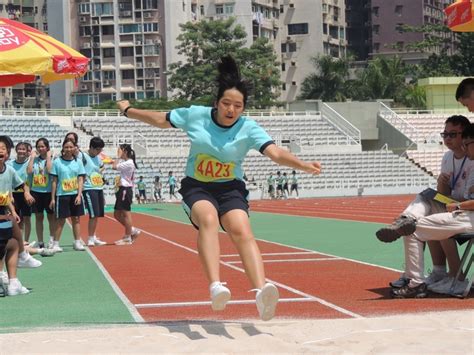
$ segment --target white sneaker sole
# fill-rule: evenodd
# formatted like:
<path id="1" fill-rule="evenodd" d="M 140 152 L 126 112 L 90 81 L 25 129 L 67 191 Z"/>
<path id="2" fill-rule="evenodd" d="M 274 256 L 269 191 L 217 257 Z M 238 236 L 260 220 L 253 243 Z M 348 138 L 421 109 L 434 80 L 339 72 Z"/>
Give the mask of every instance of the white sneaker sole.
<path id="1" fill-rule="evenodd" d="M 220 293 L 213 297 L 211 306 L 213 311 L 221 311 L 225 309 L 226 307 L 227 302 L 231 299 L 231 295 L 230 291 L 224 291 Z"/>
<path id="2" fill-rule="evenodd" d="M 264 321 L 268 321 L 273 318 L 275 314 L 276 308 L 279 298 L 279 292 L 277 288 L 272 284 L 267 283 L 262 289 L 260 295 L 262 303 L 264 307 L 259 317 Z"/>

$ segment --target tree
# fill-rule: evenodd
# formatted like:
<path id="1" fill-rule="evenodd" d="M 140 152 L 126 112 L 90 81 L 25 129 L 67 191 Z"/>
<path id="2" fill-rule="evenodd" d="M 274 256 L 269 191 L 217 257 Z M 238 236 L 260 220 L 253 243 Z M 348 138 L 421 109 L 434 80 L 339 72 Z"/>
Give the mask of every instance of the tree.
<path id="1" fill-rule="evenodd" d="M 306 99 L 319 99 L 325 101 L 342 101 L 346 100 L 347 89 L 349 80 L 349 67 L 348 60 L 344 58 L 339 58 L 335 59 L 327 55 L 325 56 L 314 56 L 311 60 L 316 70 L 316 73 L 312 73 L 303 80 L 301 88 L 301 93 L 298 98 L 303 100 Z"/>
<path id="2" fill-rule="evenodd" d="M 280 85 L 278 63 L 272 47 L 267 39 L 257 39 L 249 48 L 244 48 L 247 36 L 242 26 L 234 24 L 235 18 L 230 18 L 223 20 L 205 20 L 197 22 L 189 22 L 181 25 L 182 32 L 177 38 L 180 43 L 177 47 L 178 53 L 184 56 L 184 60 L 169 65 L 170 75 L 169 87 L 174 91 L 174 96 L 179 99 L 207 101 L 207 105 L 212 103 L 215 91 L 214 81 L 217 75 L 216 64 L 224 55 L 232 55 L 238 63 L 241 69 L 243 77 L 250 79 L 254 87 L 253 101 L 257 107 L 269 106 L 278 95 L 278 89 Z"/>
<path id="3" fill-rule="evenodd" d="M 456 75 L 461 76 L 474 76 L 474 33 L 470 32 L 471 33 L 459 33 L 459 44 L 457 53 L 451 57 L 451 67 Z"/>

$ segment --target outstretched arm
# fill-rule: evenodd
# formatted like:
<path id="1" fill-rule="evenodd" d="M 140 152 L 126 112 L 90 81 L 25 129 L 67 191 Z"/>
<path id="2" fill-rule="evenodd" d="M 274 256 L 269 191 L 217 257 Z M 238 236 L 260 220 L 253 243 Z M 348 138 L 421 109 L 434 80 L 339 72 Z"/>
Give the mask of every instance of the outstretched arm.
<path id="1" fill-rule="evenodd" d="M 130 107 L 130 104 L 128 100 L 122 100 L 117 103 L 118 110 L 123 113 L 127 108 L 126 114 L 128 118 L 132 118 L 157 127 L 162 128 L 172 128 L 171 124 L 166 120 L 166 112 L 157 112 L 138 109 Z"/>
<path id="2" fill-rule="evenodd" d="M 321 170 L 321 164 L 318 162 L 306 162 L 301 160 L 291 153 L 281 148 L 274 144 L 270 144 L 272 145 L 267 146 L 262 153 L 268 157 L 277 164 L 287 166 L 296 169 L 304 171 L 311 174 L 320 174 Z"/>

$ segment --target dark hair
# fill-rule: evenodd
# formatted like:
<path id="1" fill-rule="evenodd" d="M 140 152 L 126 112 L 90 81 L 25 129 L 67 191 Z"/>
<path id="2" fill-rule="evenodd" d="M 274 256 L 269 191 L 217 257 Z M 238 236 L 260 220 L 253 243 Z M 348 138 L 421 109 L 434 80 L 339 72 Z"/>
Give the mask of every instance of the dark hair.
<path id="1" fill-rule="evenodd" d="M 217 75 L 218 90 L 217 94 L 216 101 L 217 102 L 222 98 L 226 90 L 234 88 L 240 92 L 243 96 L 244 106 L 245 106 L 247 102 L 249 89 L 249 85 L 246 81 L 241 79 L 240 72 L 238 67 L 234 59 L 230 56 L 221 57 L 221 61 L 218 65 L 218 77 Z"/>
<path id="2" fill-rule="evenodd" d="M 119 147 L 124 151 L 125 151 L 128 158 L 132 159 L 133 162 L 136 168 L 138 169 L 135 158 L 136 158 L 134 150 L 132 149 L 130 144 L 120 144 Z"/>
<path id="3" fill-rule="evenodd" d="M 47 148 L 48 152 L 50 150 L 50 146 L 49 142 L 47 138 L 42 137 L 42 138 L 37 139 L 36 143 L 35 141 L 35 146 L 37 149 L 38 144 L 42 142 Z"/>
<path id="4" fill-rule="evenodd" d="M 28 151 L 28 147 L 29 143 L 25 142 L 20 142 L 18 143 L 17 143 L 15 147 L 15 151 L 17 151 L 19 147 L 24 146 L 26 150 L 27 149 Z"/>
<path id="5" fill-rule="evenodd" d="M 139 179 L 143 179 L 143 176 L 139 176 Z"/>
<path id="6" fill-rule="evenodd" d="M 105 146 L 105 144 L 103 140 L 99 137 L 94 137 L 90 139 L 89 148 L 94 149 L 100 148 L 104 148 Z"/>
<path id="7" fill-rule="evenodd" d="M 70 135 L 74 137 L 74 141 L 76 142 L 76 147 L 79 143 L 79 137 L 76 132 L 68 132 L 64 137 L 63 145 L 66 140 L 67 139 L 69 139 L 66 137 Z"/>
<path id="8" fill-rule="evenodd" d="M 450 123 L 455 126 L 461 126 L 461 127 L 463 130 L 470 125 L 470 123 L 469 119 L 462 115 L 452 115 L 445 121 L 445 125 L 449 123 Z"/>
<path id="9" fill-rule="evenodd" d="M 463 130 L 462 134 L 462 138 L 464 139 L 469 138 L 474 139 L 474 124 L 470 124 Z"/>
<path id="10" fill-rule="evenodd" d="M 474 90 L 474 78 L 466 78 L 460 82 L 456 90 L 455 97 L 457 101 L 462 98 L 466 98 L 470 96 L 472 91 Z"/>
<path id="11" fill-rule="evenodd" d="M 76 147 L 77 147 L 77 144 L 73 139 L 69 138 L 65 138 L 62 144 L 61 155 L 62 156 L 64 155 L 64 151 L 63 149 L 65 144 L 70 142 L 71 143 Z M 74 154 L 73 157 L 74 155 L 74 160 L 78 159 L 77 158 Z"/>
<path id="12" fill-rule="evenodd" d="M 0 142 L 3 142 L 5 145 L 7 149 L 8 155 L 10 155 L 12 147 L 14 146 L 14 144 L 12 140 L 9 136 L 5 135 L 1 135 L 0 138 Z"/>

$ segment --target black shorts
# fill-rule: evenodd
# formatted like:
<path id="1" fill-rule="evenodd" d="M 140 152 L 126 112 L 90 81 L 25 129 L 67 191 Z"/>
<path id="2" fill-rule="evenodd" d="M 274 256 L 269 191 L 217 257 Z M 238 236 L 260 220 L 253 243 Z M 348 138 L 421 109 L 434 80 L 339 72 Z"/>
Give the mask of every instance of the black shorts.
<path id="1" fill-rule="evenodd" d="M 18 214 L 21 219 L 23 219 L 23 217 L 30 217 L 32 213 L 32 208 L 26 201 L 23 192 L 13 192 L 14 204 L 16 213 Z"/>
<path id="2" fill-rule="evenodd" d="M 277 186 L 277 191 L 283 191 L 283 185 L 279 184 Z"/>
<path id="3" fill-rule="evenodd" d="M 268 190 L 269 193 L 273 193 L 274 189 L 273 185 L 269 185 Z"/>
<path id="4" fill-rule="evenodd" d="M 191 210 L 194 203 L 203 200 L 211 202 L 217 210 L 219 218 L 226 213 L 235 209 L 239 209 L 248 212 L 249 207 L 247 198 L 249 193 L 243 181 L 238 180 L 234 180 L 227 182 L 218 183 L 212 182 L 201 182 L 189 177 L 187 177 L 182 180 L 179 192 L 182 196 L 182 205 L 192 224 L 198 229 L 191 219 Z"/>
<path id="5" fill-rule="evenodd" d="M 133 194 L 132 187 L 122 187 L 122 185 L 116 193 L 116 201 L 114 207 L 115 210 L 120 210 L 131 211 L 131 207 L 133 199 Z"/>
<path id="6" fill-rule="evenodd" d="M 170 195 L 174 195 L 175 191 L 175 185 L 169 185 L 169 193 Z"/>
<path id="7" fill-rule="evenodd" d="M 286 182 L 283 186 L 283 189 L 287 191 L 288 191 L 288 185 Z"/>
<path id="8" fill-rule="evenodd" d="M 83 190 L 83 196 L 84 204 L 88 212 L 90 218 L 104 217 L 104 213 L 105 203 L 104 197 L 103 190 Z"/>
<path id="9" fill-rule="evenodd" d="M 12 227 L 1 226 L 3 225 L 7 225 L 11 226 L 11 222 L 9 221 L 0 221 L 0 261 L 4 258 L 6 250 L 6 246 L 8 242 L 12 237 L 13 236 L 13 232 Z"/>
<path id="10" fill-rule="evenodd" d="M 296 190 L 298 189 L 298 185 L 296 184 L 291 184 L 291 191 Z"/>
<path id="11" fill-rule="evenodd" d="M 44 211 L 49 214 L 53 214 L 53 210 L 49 207 L 51 200 L 51 193 L 49 192 L 38 192 L 32 191 L 31 194 L 35 200 L 35 202 L 32 207 L 32 211 L 35 213 L 44 213 Z"/>
<path id="12" fill-rule="evenodd" d="M 76 217 L 81 216 L 85 214 L 84 205 L 84 200 L 78 205 L 75 204 L 75 200 L 77 196 L 76 194 L 73 195 L 69 195 L 57 196 L 56 199 L 55 214 L 56 218 L 66 218 L 74 216 Z"/>
<path id="13" fill-rule="evenodd" d="M 146 190 L 138 190 L 139 192 L 139 196 L 145 198 L 146 200 Z"/>

